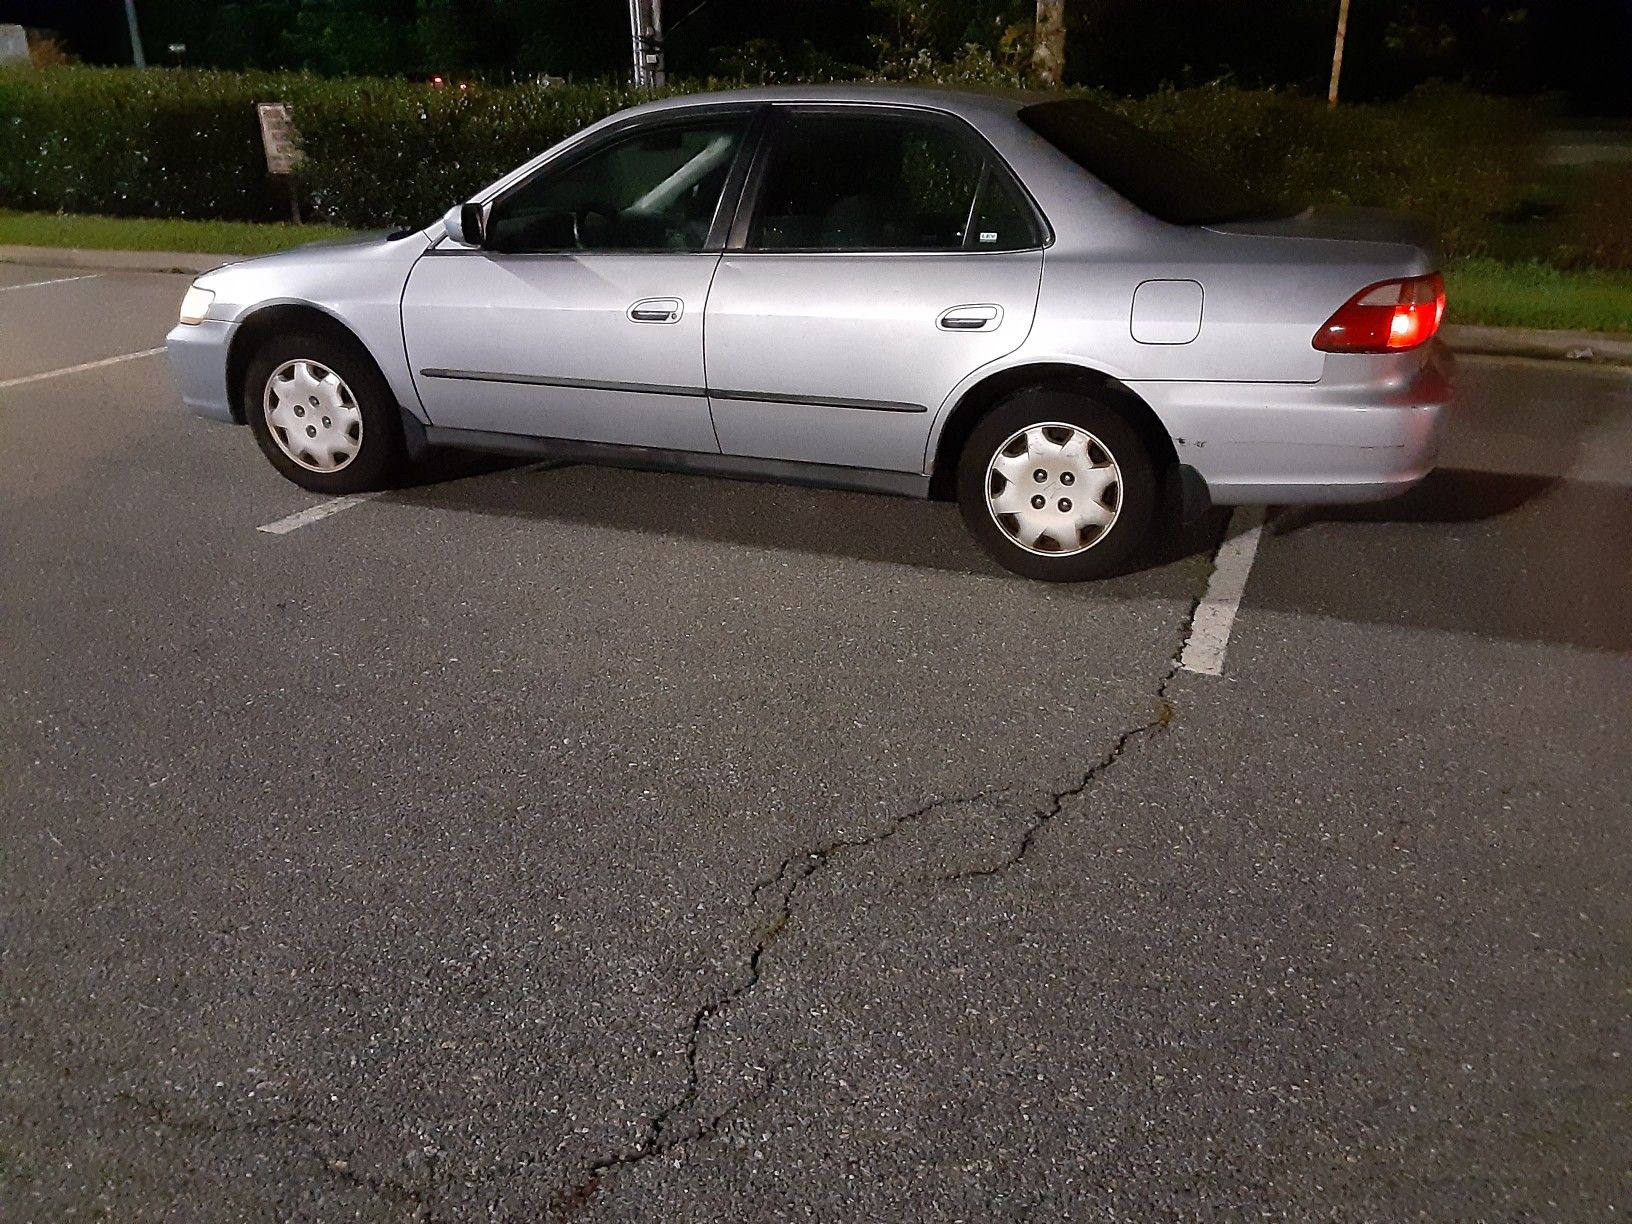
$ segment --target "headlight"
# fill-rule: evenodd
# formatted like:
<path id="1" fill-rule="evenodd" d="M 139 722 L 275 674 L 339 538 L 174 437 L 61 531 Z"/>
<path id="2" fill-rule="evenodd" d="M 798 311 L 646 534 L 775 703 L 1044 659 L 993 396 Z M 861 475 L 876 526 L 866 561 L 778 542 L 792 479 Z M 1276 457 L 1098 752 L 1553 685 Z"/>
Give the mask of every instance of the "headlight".
<path id="1" fill-rule="evenodd" d="M 204 321 L 215 296 L 214 292 L 195 285 L 188 289 L 181 304 L 179 321 L 183 324 L 199 324 Z"/>

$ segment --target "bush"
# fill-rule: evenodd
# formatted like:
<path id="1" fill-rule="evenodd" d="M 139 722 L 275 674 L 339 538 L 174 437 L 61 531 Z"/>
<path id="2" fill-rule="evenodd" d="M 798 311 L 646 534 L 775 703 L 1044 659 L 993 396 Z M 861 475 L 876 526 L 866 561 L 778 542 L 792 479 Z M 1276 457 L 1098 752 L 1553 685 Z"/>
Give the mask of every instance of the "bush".
<path id="1" fill-rule="evenodd" d="M 1346 204 L 1404 209 L 1432 220 L 1447 253 L 1481 254 L 1485 224 L 1489 217 L 1512 208 L 1534 175 L 1539 137 L 1518 107 L 1508 102 L 1445 86 L 1424 87 L 1401 102 L 1388 105 L 1345 105 L 1331 110 L 1321 101 L 1277 91 L 1246 91 L 1217 85 L 1183 90 L 1166 90 L 1137 101 L 1101 100 L 1171 142 L 1237 176 L 1266 197 L 1289 202 Z"/>
<path id="2" fill-rule="evenodd" d="M 1578 217 L 1573 233 L 1555 254 L 1554 261 L 1566 267 L 1594 267 L 1632 271 L 1632 166 L 1595 167 L 1581 176 L 1585 181 L 1584 199 L 1577 205 Z"/>
<path id="3" fill-rule="evenodd" d="M 298 107 L 295 120 L 308 161 L 305 176 L 316 212 L 335 223 L 357 227 L 425 224 L 497 177 L 598 119 L 641 100 L 643 95 L 630 88 L 605 85 L 561 86 L 526 85 L 462 93 L 388 81 L 334 81 L 332 89 Z"/>
<path id="4" fill-rule="evenodd" d="M 640 99 L 635 90 L 612 85 L 478 87 L 466 94 L 393 79 L 322 79 L 306 75 L 76 68 L 0 71 L 0 207 L 231 220 L 278 220 L 287 208 L 283 192 L 267 181 L 253 103 L 276 100 L 290 103 L 308 160 L 303 180 L 316 216 L 340 225 L 367 227 L 424 223 L 490 180 L 582 127 Z M 1334 111 L 1304 96 L 1216 85 L 1103 102 L 1279 199 L 1406 207 L 1434 220 L 1450 253 L 1479 253 L 1484 219 L 1513 205 L 1533 170 L 1535 137 L 1516 105 L 1440 86 L 1390 106 L 1344 106 Z M 971 79 L 993 66 L 968 66 Z"/>
<path id="5" fill-rule="evenodd" d="M 26 35 L 30 63 L 37 68 L 64 66 L 78 61 L 76 56 L 72 55 L 58 38 L 32 30 L 26 30 Z"/>
<path id="6" fill-rule="evenodd" d="M 267 176 L 255 108 L 257 101 L 289 102 L 308 159 L 301 181 L 318 215 L 339 224 L 362 227 L 425 222 L 479 186 L 596 119 L 639 100 L 634 90 L 608 86 L 518 86 L 461 93 L 400 80 L 320 78 L 302 74 L 238 73 L 171 69 L 56 68 L 0 70 L 0 205 L 33 210 L 251 221 L 283 219 L 288 211 L 286 192 Z"/>
<path id="7" fill-rule="evenodd" d="M 162 69 L 145 70 L 62 67 L 35 71 L 23 69 L 0 71 L 0 205 L 37 210 L 103 213 L 109 215 L 274 221 L 287 215 L 286 196 L 268 183 L 254 104 L 322 90 L 316 78 Z"/>

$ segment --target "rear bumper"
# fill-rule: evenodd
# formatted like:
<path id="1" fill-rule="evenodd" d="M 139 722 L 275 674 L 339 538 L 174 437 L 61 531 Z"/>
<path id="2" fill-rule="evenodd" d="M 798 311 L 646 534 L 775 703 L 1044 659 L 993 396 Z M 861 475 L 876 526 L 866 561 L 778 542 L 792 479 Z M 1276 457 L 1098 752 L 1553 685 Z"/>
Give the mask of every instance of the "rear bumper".
<path id="1" fill-rule="evenodd" d="M 235 422 L 228 391 L 226 374 L 228 350 L 233 324 L 215 320 L 206 320 L 199 324 L 178 324 L 166 337 L 168 364 L 185 406 L 198 415 L 225 422 Z"/>
<path id="2" fill-rule="evenodd" d="M 1437 342 L 1425 363 L 1418 353 L 1396 357 L 1328 357 L 1327 376 L 1315 384 L 1180 383 L 1139 382 L 1130 385 L 1150 403 L 1173 437 L 1178 458 L 1201 475 L 1213 504 L 1311 504 L 1379 500 L 1402 493 L 1421 481 L 1434 467 L 1452 394 L 1450 352 Z"/>

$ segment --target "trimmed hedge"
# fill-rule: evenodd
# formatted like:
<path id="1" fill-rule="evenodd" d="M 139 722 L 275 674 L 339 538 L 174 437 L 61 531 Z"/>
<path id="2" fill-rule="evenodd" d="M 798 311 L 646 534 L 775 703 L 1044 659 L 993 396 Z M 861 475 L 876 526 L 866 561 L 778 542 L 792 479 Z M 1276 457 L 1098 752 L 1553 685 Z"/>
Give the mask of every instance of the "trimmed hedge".
<path id="1" fill-rule="evenodd" d="M 336 223 L 361 228 L 383 225 L 423 225 L 509 170 L 592 123 L 648 96 L 631 88 L 606 85 L 509 87 L 462 94 L 393 81 L 344 82 L 345 95 L 313 99 L 293 114 L 309 164 L 304 173 L 316 211 Z"/>
<path id="2" fill-rule="evenodd" d="M 1219 86 L 1163 91 L 1137 101 L 1098 99 L 1143 126 L 1250 184 L 1262 195 L 1279 200 L 1400 208 L 1431 219 L 1448 254 L 1481 254 L 1487 220 L 1514 207 L 1537 174 L 1540 135 L 1524 109 L 1510 101 L 1438 84 L 1421 87 L 1402 101 L 1387 105 L 1344 105 L 1333 109 L 1318 101 L 1281 92 L 1241 90 Z"/>
<path id="3" fill-rule="evenodd" d="M 316 215 L 336 224 L 361 228 L 424 223 L 490 180 L 590 122 L 641 99 L 631 88 L 608 85 L 478 87 L 467 94 L 387 79 L 327 79 L 295 74 L 246 74 L 166 69 L 73 68 L 0 70 L 0 205 L 35 210 L 234 220 L 278 220 L 287 203 L 266 177 L 253 103 L 276 100 L 291 104 L 308 161 L 303 181 Z M 1451 87 L 1429 87 L 1394 105 L 1327 108 L 1318 101 L 1286 93 L 1210 86 L 1102 102 L 1277 198 L 1406 208 L 1434 220 L 1449 253 L 1478 254 L 1484 220 L 1513 206 L 1534 173 L 1536 134 L 1519 106 Z"/>
<path id="4" fill-rule="evenodd" d="M 630 89 L 606 86 L 513 87 L 463 94 L 399 80 L 167 69 L 70 68 L 0 70 L 0 207 L 113 215 L 257 221 L 287 218 L 287 194 L 266 173 L 254 104 L 277 100 L 291 104 L 307 159 L 302 184 L 319 217 L 356 228 L 422 223 L 516 164 L 604 115 L 633 104 L 643 96 Z"/>
<path id="5" fill-rule="evenodd" d="M 280 98 L 292 82 L 268 76 L 158 70 L 63 68 L 0 70 L 0 204 L 34 210 L 267 221 L 287 215 L 287 203 L 268 188 L 253 102 Z"/>

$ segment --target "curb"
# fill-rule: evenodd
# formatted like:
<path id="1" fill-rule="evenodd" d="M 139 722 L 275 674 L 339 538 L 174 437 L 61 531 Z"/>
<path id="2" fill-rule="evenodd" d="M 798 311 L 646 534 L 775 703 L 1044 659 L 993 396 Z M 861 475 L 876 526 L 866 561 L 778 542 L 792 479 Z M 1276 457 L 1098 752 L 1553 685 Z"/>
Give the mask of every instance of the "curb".
<path id="1" fill-rule="evenodd" d="M 1585 331 L 1446 325 L 1441 335 L 1459 354 L 1535 358 L 1600 364 L 1632 365 L 1632 336 Z M 219 266 L 249 257 L 242 255 L 104 250 L 16 245 L 0 245 L 0 263 L 30 264 L 81 269 L 198 275 Z"/>
<path id="2" fill-rule="evenodd" d="M 1458 354 L 1521 357 L 1603 364 L 1632 365 L 1632 336 L 1585 331 L 1490 327 L 1466 325 L 1448 325 L 1442 330 L 1445 340 Z"/>
<path id="3" fill-rule="evenodd" d="M 240 261 L 247 256 L 221 254 L 106 250 L 19 245 L 0 245 L 0 263 L 9 263 L 107 271 L 126 271 L 197 275 L 230 262 Z"/>

